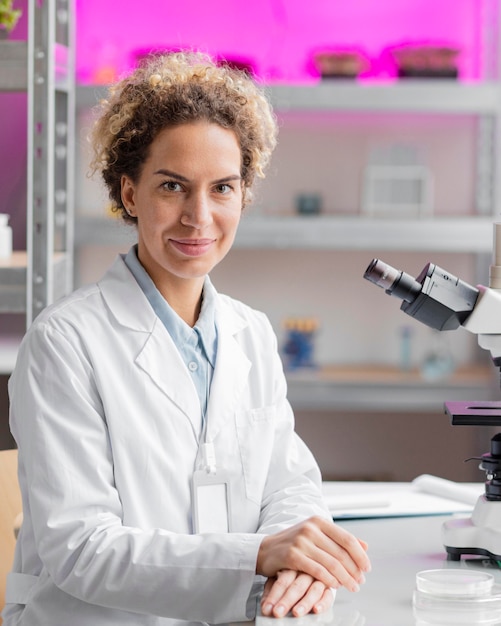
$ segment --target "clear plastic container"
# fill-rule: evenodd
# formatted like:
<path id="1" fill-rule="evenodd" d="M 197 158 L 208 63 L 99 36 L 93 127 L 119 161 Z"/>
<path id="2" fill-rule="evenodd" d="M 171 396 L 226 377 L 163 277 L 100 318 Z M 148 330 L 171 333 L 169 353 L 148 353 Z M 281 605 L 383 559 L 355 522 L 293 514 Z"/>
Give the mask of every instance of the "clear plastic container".
<path id="1" fill-rule="evenodd" d="M 0 259 L 4 259 L 9 258 L 12 254 L 12 229 L 8 224 L 9 218 L 9 214 L 0 214 Z"/>
<path id="2" fill-rule="evenodd" d="M 466 624 L 470 626 L 478 624 L 498 624 L 501 620 L 501 586 L 495 584 L 494 576 L 490 573 L 466 569 L 439 569 L 419 572 L 416 576 L 416 587 L 413 597 L 414 614 L 420 624 L 438 625 L 447 624 L 455 625 Z"/>
<path id="3" fill-rule="evenodd" d="M 474 598 L 491 594 L 492 588 L 494 584 L 494 576 L 486 572 L 480 572 L 463 569 L 438 569 L 436 570 L 428 570 L 420 572 L 416 575 L 416 587 L 418 591 L 434 595 L 453 598 L 460 597 Z"/>

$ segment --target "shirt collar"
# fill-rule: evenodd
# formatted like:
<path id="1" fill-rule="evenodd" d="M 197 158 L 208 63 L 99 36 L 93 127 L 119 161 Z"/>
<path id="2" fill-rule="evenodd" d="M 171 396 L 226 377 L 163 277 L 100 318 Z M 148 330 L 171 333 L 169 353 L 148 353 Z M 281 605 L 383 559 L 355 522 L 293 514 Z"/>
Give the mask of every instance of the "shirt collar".
<path id="1" fill-rule="evenodd" d="M 216 295 L 217 293 L 208 276 L 205 277 L 202 295 L 202 305 L 200 315 L 195 325 L 192 329 L 172 308 L 158 290 L 153 281 L 138 259 L 137 254 L 137 243 L 129 251 L 123 260 L 136 280 L 155 312 L 166 328 L 178 348 L 182 346 L 191 339 L 195 333 L 202 344 L 203 348 L 210 363 L 214 368 L 217 348 L 217 333 L 215 321 Z"/>

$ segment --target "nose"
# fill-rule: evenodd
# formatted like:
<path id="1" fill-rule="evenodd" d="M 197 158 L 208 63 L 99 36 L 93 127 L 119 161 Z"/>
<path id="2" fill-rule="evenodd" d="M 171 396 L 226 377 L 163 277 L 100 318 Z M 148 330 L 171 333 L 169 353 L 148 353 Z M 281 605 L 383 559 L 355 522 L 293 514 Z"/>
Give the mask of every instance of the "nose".
<path id="1" fill-rule="evenodd" d="M 185 202 L 181 218 L 181 222 L 183 225 L 198 229 L 204 228 L 212 223 L 212 213 L 210 200 L 204 192 L 200 191 L 189 195 Z"/>

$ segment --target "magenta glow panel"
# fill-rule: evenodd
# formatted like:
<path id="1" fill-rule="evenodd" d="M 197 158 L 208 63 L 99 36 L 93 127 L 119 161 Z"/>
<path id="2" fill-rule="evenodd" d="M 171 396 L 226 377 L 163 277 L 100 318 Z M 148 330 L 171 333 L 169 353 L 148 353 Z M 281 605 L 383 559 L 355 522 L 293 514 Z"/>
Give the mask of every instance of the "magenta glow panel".
<path id="1" fill-rule="evenodd" d="M 136 51 L 152 48 L 189 47 L 199 48 L 214 54 L 251 60 L 258 75 L 268 82 L 304 83 L 318 80 L 311 63 L 312 51 L 325 46 L 361 51 L 370 62 L 363 77 L 384 80 L 395 76 L 395 68 L 385 51 L 388 47 L 406 43 L 428 43 L 460 47 L 459 67 L 461 80 L 474 80 L 482 78 L 484 64 L 482 38 L 493 4 L 490 0 L 194 0 L 142 0 L 138 2 L 123 0 L 77 0 L 77 68 L 79 82 L 106 82 L 134 66 Z"/>

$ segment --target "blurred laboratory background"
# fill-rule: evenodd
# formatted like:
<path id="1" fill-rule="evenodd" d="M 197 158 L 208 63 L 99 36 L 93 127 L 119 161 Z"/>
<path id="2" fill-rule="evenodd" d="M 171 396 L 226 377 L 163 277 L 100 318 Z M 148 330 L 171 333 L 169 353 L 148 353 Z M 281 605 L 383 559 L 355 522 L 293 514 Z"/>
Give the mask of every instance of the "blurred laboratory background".
<path id="1" fill-rule="evenodd" d="M 16 349 L 27 326 L 43 307 L 72 289 L 98 279 L 117 254 L 128 250 L 135 233 L 111 215 L 100 181 L 89 178 L 86 135 L 92 120 L 92 108 L 105 94 L 107 85 L 135 66 L 145 55 L 188 47 L 205 50 L 222 61 L 244 69 L 265 85 L 280 124 L 279 142 L 267 179 L 257 185 L 254 204 L 246 209 L 234 249 L 212 275 L 216 288 L 266 312 L 275 328 L 282 354 L 298 431 L 316 455 L 325 479 L 408 481 L 425 472 L 456 480 L 483 480 L 477 463 L 464 460 L 488 452 L 492 427 L 451 425 L 443 404 L 450 400 L 481 401 L 500 398 L 499 373 L 474 336 L 462 328 L 449 332 L 436 332 L 400 312 L 399 303 L 363 279 L 364 270 L 375 257 L 416 277 L 430 260 L 470 284 L 488 284 L 494 220 L 501 219 L 501 149 L 500 0 L 310 0 L 253 0 L 143 0 L 139 3 L 123 0 L 13 0 L 17 23 L 2 28 L 0 11 L 0 247 L 0 449 L 14 446 L 9 434 L 7 382 L 15 362 Z"/>

